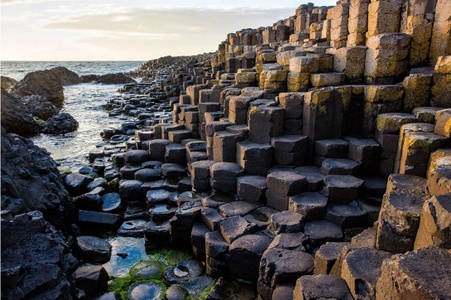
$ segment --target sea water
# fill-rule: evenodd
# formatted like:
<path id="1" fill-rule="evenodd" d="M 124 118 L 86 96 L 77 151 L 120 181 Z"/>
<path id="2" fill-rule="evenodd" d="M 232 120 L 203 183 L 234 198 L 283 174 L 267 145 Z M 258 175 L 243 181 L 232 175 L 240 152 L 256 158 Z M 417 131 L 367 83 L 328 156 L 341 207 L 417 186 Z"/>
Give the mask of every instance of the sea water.
<path id="1" fill-rule="evenodd" d="M 109 117 L 107 111 L 102 107 L 106 102 L 111 99 L 118 96 L 117 91 L 124 85 L 110 85 L 85 83 L 69 86 L 64 86 L 64 93 L 65 96 L 64 105 L 62 110 L 72 115 L 79 123 L 79 127 L 77 131 L 63 135 L 53 135 L 41 134 L 31 139 L 35 144 L 46 149 L 51 153 L 52 158 L 61 162 L 66 161 L 73 165 L 83 160 L 85 155 L 102 144 L 102 139 L 99 133 L 108 128 L 118 128 L 125 119 L 118 117 Z M 111 73 L 127 72 L 136 69 L 144 63 L 136 61 L 121 62 L 117 61 L 85 62 L 21 62 L 6 61 L 1 63 L 1 75 L 20 80 L 29 72 L 48 69 L 60 66 L 65 67 L 79 75 L 95 74 L 100 75 Z"/>

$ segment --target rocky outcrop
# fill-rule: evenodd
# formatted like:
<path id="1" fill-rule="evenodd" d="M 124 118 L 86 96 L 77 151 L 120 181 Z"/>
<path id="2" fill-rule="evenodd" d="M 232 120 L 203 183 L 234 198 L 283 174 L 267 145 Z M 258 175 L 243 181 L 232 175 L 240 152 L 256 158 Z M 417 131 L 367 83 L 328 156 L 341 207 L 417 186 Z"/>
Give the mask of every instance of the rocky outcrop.
<path id="1" fill-rule="evenodd" d="M 48 70 L 32 72 L 26 75 L 25 78 L 11 87 L 10 80 L 6 80 L 4 85 L 2 76 L 2 107 L 1 105 L 2 125 L 8 132 L 15 133 L 25 136 L 33 136 L 44 130 L 44 132 L 52 134 L 63 134 L 77 130 L 79 124 L 73 117 L 66 113 L 58 115 L 59 111 L 63 104 L 64 99 L 63 86 L 76 84 L 81 82 L 79 76 L 75 73 L 63 67 L 58 67 Z M 47 121 L 43 127 L 38 123 L 43 121 Z M 9 93 L 3 87 L 9 87 Z M 52 116 L 56 116 L 48 121 Z"/>
<path id="2" fill-rule="evenodd" d="M 25 96 L 20 100 L 24 105 L 27 111 L 33 116 L 45 121 L 58 113 L 59 109 L 45 98 L 41 96 L 37 95 L 30 96 Z"/>
<path id="3" fill-rule="evenodd" d="M 28 112 L 27 108 L 20 100 L 12 98 L 7 91 L 2 88 L 1 93 L 1 125 L 7 132 L 14 133 L 24 136 L 33 136 L 37 134 L 41 131 L 41 127 L 33 118 L 32 114 Z"/>
<path id="4" fill-rule="evenodd" d="M 108 74 L 97 77 L 94 81 L 95 83 L 108 84 L 119 84 L 136 83 L 136 81 L 132 78 L 122 73 L 116 73 L 114 74 Z"/>
<path id="5" fill-rule="evenodd" d="M 16 84 L 12 91 L 13 94 L 16 94 L 21 97 L 33 95 L 39 95 L 46 98 L 53 104 L 58 107 L 62 107 L 64 98 L 63 90 L 63 86 L 80 83 L 79 75 L 63 67 L 58 67 L 48 70 L 38 71 L 32 72 L 26 75 L 25 78 Z"/>
<path id="6" fill-rule="evenodd" d="M 59 229 L 65 229 L 71 220 L 72 201 L 62 181 L 56 164 L 47 151 L 34 145 L 30 140 L 21 137 L 15 134 L 8 134 L 2 127 L 1 140 L 1 193 L 2 197 L 1 201 L 3 218 L 12 218 L 16 215 L 38 210 L 42 212 L 45 218 Z"/>
<path id="7" fill-rule="evenodd" d="M 78 261 L 74 257 L 63 233 L 68 234 L 71 220 L 72 204 L 71 199 L 63 184 L 55 163 L 50 157 L 48 152 L 34 145 L 31 141 L 16 134 L 9 134 L 2 127 L 1 138 L 1 243 L 1 255 L 2 299 L 74 299 L 75 290 L 70 277 L 78 265 Z M 3 112 L 3 93 L 2 95 L 2 114 Z"/>
<path id="8" fill-rule="evenodd" d="M 44 126 L 43 132 L 49 134 L 64 134 L 75 131 L 77 130 L 79 125 L 77 121 L 69 114 L 64 112 L 61 113 L 52 117 L 46 121 L 42 123 L 43 128 Z"/>
<path id="9" fill-rule="evenodd" d="M 79 264 L 71 253 L 63 235 L 45 220 L 42 213 L 38 211 L 33 211 L 28 213 L 18 215 L 14 217 L 1 219 L 1 228 L 2 234 L 1 238 L 2 246 L 1 255 L 2 299 L 74 299 L 74 289 L 69 276 Z M 2 158 L 2 182 L 3 180 L 3 162 Z M 3 196 L 2 198 L 2 209 L 3 207 Z"/>
<path id="10" fill-rule="evenodd" d="M 17 85 L 17 80 L 14 79 L 9 77 L 4 76 L 0 76 L 1 86 L 1 88 L 7 91 L 9 91 L 16 83 Z"/>

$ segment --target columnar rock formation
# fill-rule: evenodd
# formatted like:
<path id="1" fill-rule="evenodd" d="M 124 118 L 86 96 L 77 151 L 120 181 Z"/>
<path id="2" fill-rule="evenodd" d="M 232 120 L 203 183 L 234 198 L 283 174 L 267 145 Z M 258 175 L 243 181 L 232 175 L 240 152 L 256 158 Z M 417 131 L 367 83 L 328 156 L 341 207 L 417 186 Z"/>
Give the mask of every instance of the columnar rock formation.
<path id="1" fill-rule="evenodd" d="M 333 7 L 316 7 L 312 4 L 301 5 L 293 16 L 265 28 L 247 29 L 229 34 L 216 53 L 189 57 L 166 57 L 149 62 L 135 72 L 146 81 L 124 86 L 122 95 L 106 104 L 112 117 L 123 113 L 136 118 L 135 122 L 126 122 L 118 129 L 104 129 L 103 136 L 112 145 L 88 154 L 92 167 L 65 176 L 66 187 L 74 198 L 80 229 L 83 233 L 116 232 L 120 235 L 144 237 L 147 247 L 190 247 L 194 255 L 205 264 L 207 274 L 216 278 L 227 274 L 255 283 L 260 299 L 448 299 L 451 294 L 451 240 L 449 232 L 451 224 L 451 87 L 450 12 L 446 1 L 342 0 Z M 104 284 L 104 269 L 99 266 L 80 267 L 74 274 L 79 289 L 90 295 L 94 284 L 84 285 L 83 281 L 91 271 Z M 90 239 L 78 237 L 79 249 Z M 89 172 L 94 172 L 104 178 L 91 178 Z"/>
<path id="2" fill-rule="evenodd" d="M 181 96 L 171 98 L 172 119 L 155 119 L 136 132 L 136 138 L 127 142 L 128 148 L 149 150 L 152 155 L 157 144 L 166 150 L 165 163 L 173 150 L 173 142 L 185 145 L 186 159 L 193 192 L 237 194 L 238 202 L 218 195 L 206 197 L 197 205 L 194 194 L 189 206 L 182 205 L 168 224 L 172 241 L 182 238 L 172 228 L 184 214 L 199 210 L 200 219 L 191 218 L 193 251 L 198 258 L 205 261 L 208 273 L 216 277 L 229 271 L 236 277 L 257 282 L 259 296 L 263 299 L 278 299 L 287 294 L 296 299 L 315 299 L 319 297 L 367 299 L 401 299 L 407 297 L 430 299 L 450 295 L 449 284 L 449 231 L 451 180 L 449 171 L 451 106 L 449 95 L 451 59 L 449 26 L 450 20 L 449 6 L 440 1 L 356 1 L 339 1 L 335 7 L 315 7 L 311 4 L 299 6 L 295 15 L 264 28 L 246 29 L 229 34 L 212 56 L 210 69 L 200 61 L 196 63 L 179 60 L 178 66 L 164 73 L 164 83 L 154 67 L 150 73 L 144 69 L 159 64 L 151 61 L 141 71 L 169 97 L 179 89 Z M 426 270 L 413 269 L 418 260 L 425 266 L 435 258 L 439 259 L 437 270 L 445 280 L 437 285 Z M 333 285 L 332 295 L 320 289 L 323 284 Z M 121 102 L 111 102 L 120 111 Z M 250 263 L 243 269 L 238 261 Z"/>

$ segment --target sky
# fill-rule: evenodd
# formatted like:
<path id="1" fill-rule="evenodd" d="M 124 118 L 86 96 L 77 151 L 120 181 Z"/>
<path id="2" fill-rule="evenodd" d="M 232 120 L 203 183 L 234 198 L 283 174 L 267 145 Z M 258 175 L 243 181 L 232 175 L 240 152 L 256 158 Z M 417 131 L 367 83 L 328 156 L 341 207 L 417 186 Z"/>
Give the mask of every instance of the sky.
<path id="1" fill-rule="evenodd" d="M 65 60 L 128 60 L 143 61 L 169 55 L 190 55 L 215 51 L 221 41 L 225 40 L 227 33 L 234 32 L 244 28 L 257 28 L 261 26 L 269 26 L 277 21 L 295 14 L 296 7 L 309 1 L 281 0 L 188 0 L 37 0 L 0 0 L 0 60 L 50 61 Z M 336 0 L 317 0 L 313 2 L 318 6 L 335 4 Z"/>

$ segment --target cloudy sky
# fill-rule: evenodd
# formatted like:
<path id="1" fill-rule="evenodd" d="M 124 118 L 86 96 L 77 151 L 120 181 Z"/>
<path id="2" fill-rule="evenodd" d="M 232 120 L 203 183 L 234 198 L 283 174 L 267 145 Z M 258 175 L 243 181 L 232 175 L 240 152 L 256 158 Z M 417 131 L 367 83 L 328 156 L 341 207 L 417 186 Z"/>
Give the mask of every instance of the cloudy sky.
<path id="1" fill-rule="evenodd" d="M 285 0 L 189 0 L 58 0 L 0 0 L 0 43 L 0 52 L 1 60 L 147 60 L 166 55 L 186 55 L 214 51 L 227 34 L 245 28 L 253 28 L 270 25 L 279 20 L 295 14 L 295 9 L 305 1 Z M 316 5 L 334 5 L 336 0 L 315 0 Z"/>

